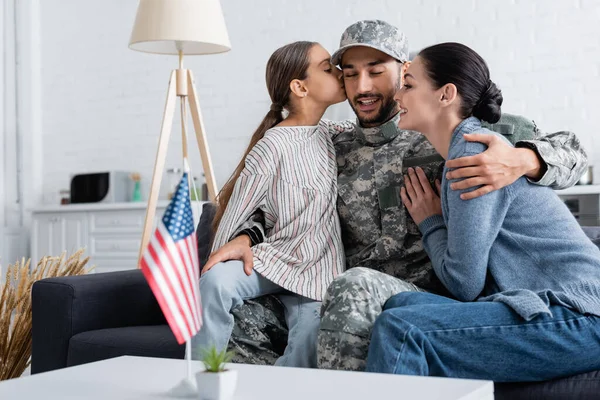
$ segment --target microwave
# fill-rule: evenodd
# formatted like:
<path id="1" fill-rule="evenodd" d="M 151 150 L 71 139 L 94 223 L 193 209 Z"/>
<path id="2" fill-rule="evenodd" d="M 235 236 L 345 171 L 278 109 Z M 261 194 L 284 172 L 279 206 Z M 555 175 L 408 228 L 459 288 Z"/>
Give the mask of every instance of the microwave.
<path id="1" fill-rule="evenodd" d="M 124 171 L 107 171 L 103 172 L 77 174 L 72 176 L 70 187 L 70 202 L 74 204 L 81 203 L 108 203 L 125 202 L 130 200 L 130 194 L 132 191 L 132 185 L 129 173 Z"/>

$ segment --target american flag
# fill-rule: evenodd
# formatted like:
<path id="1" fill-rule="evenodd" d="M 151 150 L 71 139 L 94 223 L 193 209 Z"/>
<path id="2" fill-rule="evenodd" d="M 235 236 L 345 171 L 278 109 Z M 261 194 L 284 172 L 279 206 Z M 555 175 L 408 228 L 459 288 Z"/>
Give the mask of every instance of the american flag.
<path id="1" fill-rule="evenodd" d="M 158 302 L 165 317 L 179 344 L 186 342 L 199 331 L 202 324 L 201 307 L 198 283 L 199 271 L 199 263 L 197 251 L 197 244 L 190 198 L 189 194 L 188 175 L 186 171 L 183 176 L 174 195 L 145 250 L 141 262 L 141 269 Z"/>

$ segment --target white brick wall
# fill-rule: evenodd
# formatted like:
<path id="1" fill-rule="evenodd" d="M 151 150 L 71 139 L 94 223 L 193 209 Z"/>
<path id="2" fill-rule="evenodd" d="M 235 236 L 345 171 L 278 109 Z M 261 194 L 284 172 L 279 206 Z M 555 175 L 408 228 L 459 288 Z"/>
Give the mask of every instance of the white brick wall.
<path id="1" fill-rule="evenodd" d="M 295 40 L 316 40 L 333 51 L 344 28 L 358 19 L 379 18 L 401 27 L 407 35 L 413 50 L 441 41 L 459 41 L 472 47 L 488 61 L 494 79 L 504 92 L 505 111 L 528 115 L 544 130 L 574 130 L 581 139 L 593 162 L 600 160 L 598 141 L 593 119 L 600 108 L 600 1 L 596 0 L 436 0 L 277 0 L 221 0 L 233 48 L 231 52 L 219 55 L 186 58 L 185 62 L 195 73 L 211 151 L 219 184 L 223 183 L 237 162 L 252 132 L 266 111 L 269 103 L 264 84 L 264 68 L 268 57 L 276 47 Z M 127 46 L 137 4 L 134 0 L 42 0 L 41 5 L 42 126 L 43 142 L 43 190 L 46 195 L 68 186 L 70 173 L 110 169 L 136 170 L 149 179 L 154 160 L 169 73 L 176 66 L 177 58 L 133 52 Z M 168 166 L 178 166 L 181 145 L 180 128 L 176 122 L 167 161 Z M 201 171 L 197 151 L 192 151 L 192 163 L 197 174 Z M 348 114 L 344 106 L 335 115 Z"/>

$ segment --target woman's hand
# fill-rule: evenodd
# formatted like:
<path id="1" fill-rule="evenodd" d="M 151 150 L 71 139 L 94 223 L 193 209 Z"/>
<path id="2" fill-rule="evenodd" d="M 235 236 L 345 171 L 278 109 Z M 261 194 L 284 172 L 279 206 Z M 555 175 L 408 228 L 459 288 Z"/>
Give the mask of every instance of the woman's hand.
<path id="1" fill-rule="evenodd" d="M 405 187 L 401 187 L 401 197 L 404 204 L 408 210 L 415 223 L 418 225 L 427 218 L 433 215 L 442 215 L 441 202 L 440 198 L 433 190 L 424 172 L 421 168 L 417 167 L 416 172 L 411 168 L 408 169 L 408 175 L 404 176 Z M 441 191 L 441 183 L 436 179 L 436 186 L 439 194 Z"/>

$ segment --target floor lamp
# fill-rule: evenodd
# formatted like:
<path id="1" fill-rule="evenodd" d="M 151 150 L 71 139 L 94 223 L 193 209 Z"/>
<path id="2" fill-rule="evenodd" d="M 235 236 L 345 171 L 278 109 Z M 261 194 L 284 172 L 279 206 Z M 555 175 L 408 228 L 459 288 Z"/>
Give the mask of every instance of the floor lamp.
<path id="1" fill-rule="evenodd" d="M 187 160 L 188 153 L 185 127 L 186 115 L 186 103 L 189 103 L 190 112 L 201 157 L 210 200 L 215 200 L 217 189 L 192 71 L 183 68 L 183 56 L 222 53 L 230 50 L 230 44 L 219 0 L 140 0 L 129 45 L 129 49 L 156 54 L 177 55 L 179 59 L 179 68 L 172 71 L 170 78 L 149 197 L 141 245 L 138 258 L 138 267 L 144 250 L 148 243 L 152 229 L 165 162 L 175 109 L 176 97 L 180 97 L 183 152 L 183 157 Z"/>

